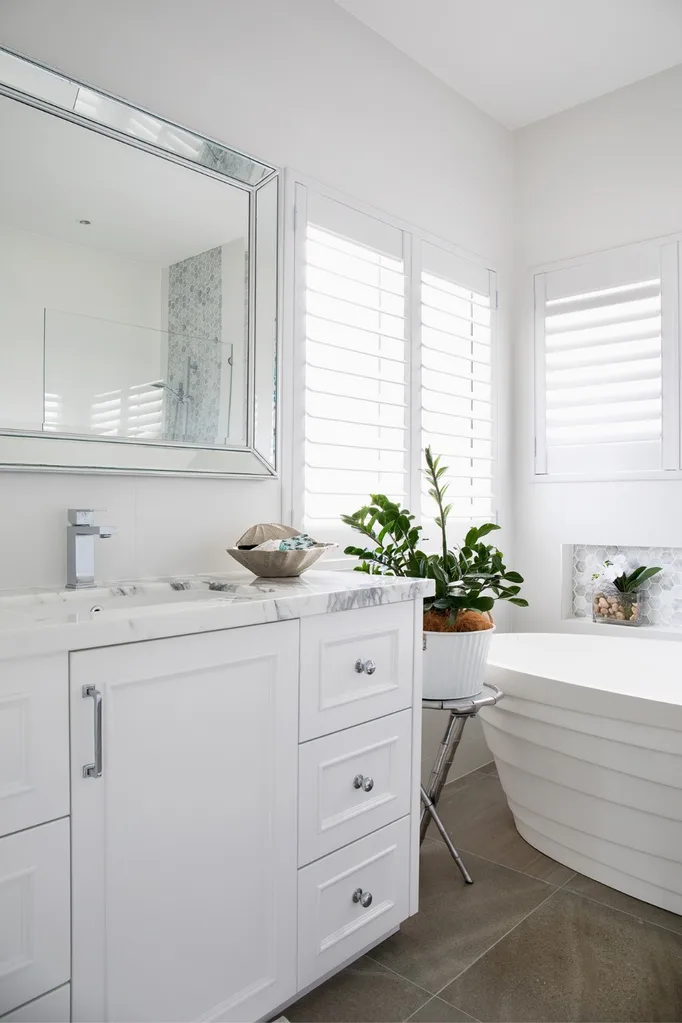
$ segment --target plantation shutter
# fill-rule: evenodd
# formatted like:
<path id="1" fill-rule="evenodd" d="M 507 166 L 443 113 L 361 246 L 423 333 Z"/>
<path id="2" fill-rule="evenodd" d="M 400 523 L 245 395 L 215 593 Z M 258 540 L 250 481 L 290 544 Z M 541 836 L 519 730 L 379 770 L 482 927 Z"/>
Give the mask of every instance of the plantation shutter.
<path id="1" fill-rule="evenodd" d="M 677 259 L 676 247 L 653 244 L 601 256 L 581 265 L 535 275 L 536 319 L 536 366 L 537 414 L 536 471 L 540 473 L 580 473 L 659 469 L 667 466 L 664 454 L 664 365 L 672 351 L 666 330 L 662 265 Z M 676 273 L 670 278 L 670 290 L 677 292 Z"/>
<path id="2" fill-rule="evenodd" d="M 303 506 L 304 529 L 318 539 L 339 536 L 339 515 L 352 512 L 367 502 L 369 493 L 381 492 L 398 501 L 405 502 L 408 492 L 408 438 L 409 348 L 407 338 L 406 287 L 403 231 L 338 202 L 309 191 L 307 196 L 304 253 L 304 287 L 305 317 L 303 370 L 305 375 Z"/>
<path id="3" fill-rule="evenodd" d="M 428 444 L 449 468 L 446 480 L 449 485 L 447 500 L 452 506 L 449 520 L 488 521 L 493 517 L 494 408 L 491 323 L 495 275 L 486 269 L 429 243 L 422 243 L 421 250 L 421 428 L 422 451 Z M 427 495 L 428 485 L 422 479 L 422 518 L 428 527 L 436 512 L 435 502 Z"/>

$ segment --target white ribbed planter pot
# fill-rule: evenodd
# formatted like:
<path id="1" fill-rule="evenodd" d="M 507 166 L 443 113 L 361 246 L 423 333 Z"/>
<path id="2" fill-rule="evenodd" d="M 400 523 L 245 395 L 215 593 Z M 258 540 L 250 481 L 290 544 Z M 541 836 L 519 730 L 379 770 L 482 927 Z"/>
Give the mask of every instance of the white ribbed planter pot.
<path id="1" fill-rule="evenodd" d="M 425 699 L 450 700 L 476 696 L 482 692 L 485 675 L 485 670 L 491 639 L 495 630 L 494 626 L 488 630 L 454 633 L 424 632 L 423 695 Z"/>

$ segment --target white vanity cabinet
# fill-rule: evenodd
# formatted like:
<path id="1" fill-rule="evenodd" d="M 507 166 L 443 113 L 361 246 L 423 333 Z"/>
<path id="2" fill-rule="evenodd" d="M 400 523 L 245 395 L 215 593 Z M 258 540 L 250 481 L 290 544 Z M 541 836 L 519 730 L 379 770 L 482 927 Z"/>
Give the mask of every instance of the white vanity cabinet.
<path id="1" fill-rule="evenodd" d="M 245 598 L 198 611 L 93 621 L 93 626 L 36 634 L 39 649 L 24 658 L 0 652 L 0 1020 L 60 1023 L 170 1023 L 252 1021 L 270 1018 L 311 987 L 391 934 L 417 908 L 421 681 L 421 593 L 404 580 L 356 581 L 344 573 L 321 574 L 321 597 L 311 601 L 312 582 L 290 583 L 283 598 L 249 587 Z M 61 636 L 62 650 L 44 651 Z"/>
<path id="2" fill-rule="evenodd" d="M 73 1020 L 82 1021 L 256 1020 L 296 992 L 296 836 L 298 622 L 284 622 L 75 653 L 71 658 L 73 925 Z M 102 695 L 102 777 L 84 777 L 83 766 L 95 762 L 94 699 L 81 694 L 91 685 Z"/>

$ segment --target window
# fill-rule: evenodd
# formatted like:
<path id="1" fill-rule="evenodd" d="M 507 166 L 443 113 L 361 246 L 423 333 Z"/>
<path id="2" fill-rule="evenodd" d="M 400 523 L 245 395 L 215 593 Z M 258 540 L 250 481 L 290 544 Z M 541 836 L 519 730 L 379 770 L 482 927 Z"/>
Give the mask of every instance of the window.
<path id="1" fill-rule="evenodd" d="M 351 540 L 340 523 L 340 514 L 358 509 L 372 493 L 382 492 L 426 518 L 433 517 L 422 476 L 423 448 L 429 443 L 450 468 L 452 520 L 479 521 L 493 516 L 493 417 L 491 272 L 400 228 L 298 184 L 297 189 L 296 265 L 298 302 L 297 342 L 300 368 L 293 496 L 292 520 L 319 539 Z"/>
<path id="2" fill-rule="evenodd" d="M 421 370 L 421 425 L 422 449 L 430 444 L 434 453 L 443 455 L 448 469 L 448 502 L 452 504 L 451 517 L 463 520 L 489 520 L 493 515 L 493 404 L 490 272 L 425 242 L 422 246 L 420 344 Z M 422 479 L 422 516 L 426 522 L 436 515 L 435 503 L 429 496 L 426 481 Z"/>
<path id="3" fill-rule="evenodd" d="M 676 265 L 676 245 L 649 244 L 599 256 L 584 263 L 536 275 L 536 472 L 543 474 L 598 474 L 677 467 L 676 388 L 664 394 L 664 381 L 676 362 L 673 332 L 675 317 L 669 322 L 663 297 L 677 294 L 677 273 L 667 274 L 671 254 Z"/>

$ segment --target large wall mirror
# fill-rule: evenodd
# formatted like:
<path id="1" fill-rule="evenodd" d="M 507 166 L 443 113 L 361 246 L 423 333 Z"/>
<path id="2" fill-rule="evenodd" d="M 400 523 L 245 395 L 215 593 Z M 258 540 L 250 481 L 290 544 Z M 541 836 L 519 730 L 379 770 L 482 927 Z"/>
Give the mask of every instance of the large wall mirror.
<path id="1" fill-rule="evenodd" d="M 0 467 L 179 474 L 267 476 L 276 472 L 278 253 L 278 175 L 276 169 L 13 54 L 0 49 L 0 165 Z"/>

